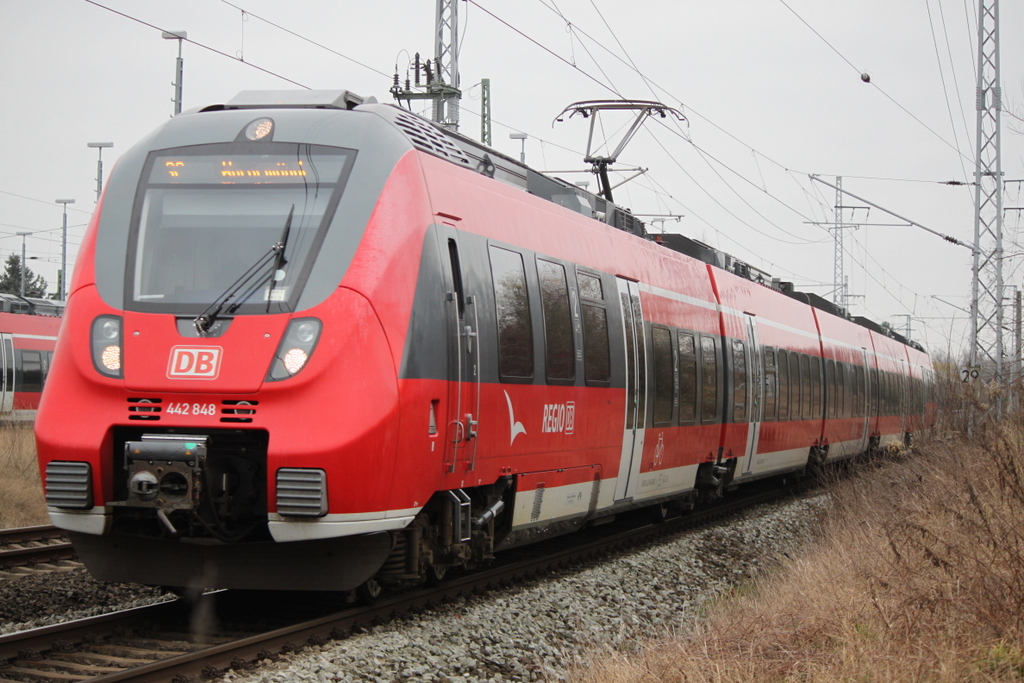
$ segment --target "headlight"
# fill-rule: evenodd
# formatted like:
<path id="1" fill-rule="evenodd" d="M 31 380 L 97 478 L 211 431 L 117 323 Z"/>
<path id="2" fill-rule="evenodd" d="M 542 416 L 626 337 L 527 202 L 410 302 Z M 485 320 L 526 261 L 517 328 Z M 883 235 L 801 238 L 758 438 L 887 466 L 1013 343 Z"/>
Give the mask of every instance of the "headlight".
<path id="1" fill-rule="evenodd" d="M 302 318 L 290 321 L 283 340 L 276 353 L 267 377 L 267 381 L 278 381 L 286 379 L 295 375 L 305 366 L 317 343 L 322 327 L 322 322 L 314 318 Z"/>
<path id="2" fill-rule="evenodd" d="M 93 321 L 91 339 L 92 360 L 97 371 L 104 376 L 115 378 L 123 377 L 122 368 L 122 318 L 115 316 L 100 316 Z"/>

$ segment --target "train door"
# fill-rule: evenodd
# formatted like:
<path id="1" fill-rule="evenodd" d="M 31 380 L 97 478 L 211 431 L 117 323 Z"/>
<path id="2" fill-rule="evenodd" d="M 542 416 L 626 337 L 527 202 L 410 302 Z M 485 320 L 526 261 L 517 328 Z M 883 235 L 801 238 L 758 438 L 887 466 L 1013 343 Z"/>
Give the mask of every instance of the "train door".
<path id="1" fill-rule="evenodd" d="M 751 473 L 757 451 L 762 419 L 761 409 L 763 401 L 764 383 L 760 347 L 758 339 L 756 318 L 747 312 L 746 316 L 748 342 L 745 351 L 745 363 L 747 370 L 747 380 L 746 413 L 748 417 L 748 430 L 745 454 L 746 459 L 743 473 Z"/>
<path id="2" fill-rule="evenodd" d="M 899 363 L 897 403 L 899 407 L 900 439 L 904 438 L 904 434 L 908 431 L 909 426 L 908 424 L 909 402 L 908 398 L 909 382 L 909 369 L 905 360 L 900 359 Z"/>
<path id="3" fill-rule="evenodd" d="M 863 416 L 862 427 L 862 432 L 857 453 L 865 452 L 868 447 L 870 436 L 870 428 L 872 415 L 870 395 L 874 388 L 871 383 L 871 374 L 869 368 L 868 354 L 866 349 L 862 348 L 861 354 L 861 358 L 863 366 L 863 380 L 860 384 L 861 394 L 858 398 L 857 396 L 858 404 L 857 408 Z"/>
<path id="4" fill-rule="evenodd" d="M 14 388 L 13 384 L 14 372 L 13 342 L 11 334 L 1 334 L 0 339 L 0 383 L 0 412 L 7 414 L 13 410 Z"/>
<path id="5" fill-rule="evenodd" d="M 631 498 L 637 488 L 645 435 L 647 393 L 646 338 L 638 283 L 617 277 L 618 289 L 622 310 L 625 344 L 626 390 L 625 426 L 618 478 L 616 483 L 615 500 Z"/>
<path id="6" fill-rule="evenodd" d="M 449 381 L 447 437 L 445 464 L 446 471 L 471 470 L 475 466 L 480 407 L 480 382 L 478 320 L 478 307 L 479 295 L 473 283 L 467 281 L 467 272 L 463 265 L 458 232 L 451 226 L 446 224 L 442 232 L 442 261 L 447 272 L 445 279 L 448 287 L 445 298 L 446 318 L 448 334 L 448 377 Z"/>

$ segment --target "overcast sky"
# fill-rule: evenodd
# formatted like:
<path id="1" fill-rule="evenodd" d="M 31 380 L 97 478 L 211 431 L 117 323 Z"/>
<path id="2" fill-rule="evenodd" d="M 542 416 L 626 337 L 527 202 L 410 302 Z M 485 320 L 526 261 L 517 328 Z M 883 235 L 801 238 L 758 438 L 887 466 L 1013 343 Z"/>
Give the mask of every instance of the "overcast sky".
<path id="1" fill-rule="evenodd" d="M 940 184 L 973 178 L 977 9 L 974 0 L 732 0 L 459 0 L 463 134 L 480 137 L 479 81 L 491 80 L 494 147 L 515 156 L 521 149 L 509 132 L 527 132 L 525 151 L 529 165 L 596 188 L 593 176 L 581 172 L 588 125 L 579 117 L 551 125 L 565 106 L 575 101 L 621 97 L 659 100 L 682 111 L 688 121 L 679 125 L 651 120 L 621 156 L 621 168 L 642 166 L 648 173 L 616 189 L 616 201 L 641 214 L 683 214 L 683 219 L 650 226 L 700 239 L 800 287 L 831 298 L 834 245 L 830 232 L 814 222 L 832 223 L 835 191 L 808 178 L 843 176 L 843 188 L 929 228 L 970 242 L 973 238 L 973 189 Z M 386 102 L 396 65 L 403 80 L 413 52 L 432 56 L 435 3 L 428 0 L 231 0 L 0 0 L 3 146 L 5 160 L 0 169 L 0 260 L 21 249 L 20 231 L 28 231 L 29 266 L 55 286 L 60 259 L 61 208 L 54 199 L 76 198 L 69 208 L 69 260 L 72 264 L 94 203 L 97 153 L 87 142 L 114 142 L 103 157 L 105 176 L 121 154 L 171 115 L 177 41 L 161 40 L 161 30 L 186 30 L 184 108 L 224 102 L 241 90 L 294 88 L 345 89 Z M 846 210 L 843 221 L 862 225 L 846 232 L 845 272 L 849 279 L 853 312 L 903 328 L 911 315 L 914 336 L 934 351 L 959 353 L 966 344 L 966 313 L 970 284 L 970 252 L 915 228 L 886 225 L 900 222 L 877 209 Z M 1024 7 L 1018 2 L 1001 3 L 1001 78 L 1006 108 L 1024 117 Z M 1003 114 L 1003 169 L 1006 180 L 1024 179 L 1024 122 Z M 1020 211 L 1005 212 L 1006 252 L 1019 254 Z M 1019 258 L 1008 263 L 1006 284 L 1024 285 L 1024 271 Z M 1022 207 L 1021 183 L 1006 183 L 1005 207 Z M 615 145 L 622 120 L 609 120 L 603 130 Z"/>

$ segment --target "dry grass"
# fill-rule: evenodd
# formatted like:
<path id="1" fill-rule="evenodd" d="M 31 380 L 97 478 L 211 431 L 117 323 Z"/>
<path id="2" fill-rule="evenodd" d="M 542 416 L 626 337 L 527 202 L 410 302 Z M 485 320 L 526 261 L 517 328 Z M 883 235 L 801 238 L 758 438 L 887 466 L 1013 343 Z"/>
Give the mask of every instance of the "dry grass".
<path id="1" fill-rule="evenodd" d="M 0 427 L 0 528 L 31 526 L 49 523 L 42 494 L 33 433 L 30 426 L 5 426 Z"/>
<path id="2" fill-rule="evenodd" d="M 836 501 L 818 544 L 740 597 L 721 600 L 688 636 L 649 643 L 637 657 L 608 652 L 574 677 L 584 683 L 694 682 L 945 681 L 1024 681 L 1024 425 L 1007 421 L 975 427 L 973 438 L 923 444 L 918 457 L 887 461 L 836 486 Z"/>

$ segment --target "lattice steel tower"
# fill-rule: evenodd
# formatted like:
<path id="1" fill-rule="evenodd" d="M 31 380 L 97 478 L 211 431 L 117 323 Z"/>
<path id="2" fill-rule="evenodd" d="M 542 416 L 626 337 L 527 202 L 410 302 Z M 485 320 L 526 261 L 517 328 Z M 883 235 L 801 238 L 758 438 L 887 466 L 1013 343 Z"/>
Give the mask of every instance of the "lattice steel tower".
<path id="1" fill-rule="evenodd" d="M 971 310 L 971 366 L 981 366 L 981 375 L 1004 382 L 1003 305 L 1002 184 L 1001 155 L 1001 92 L 999 72 L 999 35 L 998 0 L 979 0 L 978 35 L 978 68 L 976 98 L 977 120 L 977 142 L 975 182 L 975 218 Z"/>
<path id="2" fill-rule="evenodd" d="M 848 311 L 848 302 L 846 282 L 844 275 L 844 261 L 843 230 L 847 227 L 843 224 L 842 213 L 842 177 L 836 176 L 836 189 L 834 213 L 834 225 L 832 229 L 834 233 L 834 276 L 833 303 L 844 310 Z"/>
<path id="3" fill-rule="evenodd" d="M 458 130 L 460 114 L 460 102 L 458 52 L 458 0 L 437 0 L 436 11 L 435 59 L 437 67 L 437 78 L 439 82 L 434 90 L 433 120 L 452 130 Z"/>

